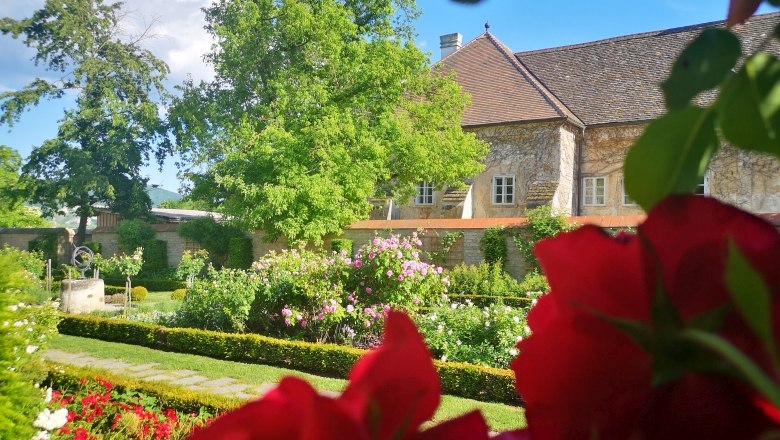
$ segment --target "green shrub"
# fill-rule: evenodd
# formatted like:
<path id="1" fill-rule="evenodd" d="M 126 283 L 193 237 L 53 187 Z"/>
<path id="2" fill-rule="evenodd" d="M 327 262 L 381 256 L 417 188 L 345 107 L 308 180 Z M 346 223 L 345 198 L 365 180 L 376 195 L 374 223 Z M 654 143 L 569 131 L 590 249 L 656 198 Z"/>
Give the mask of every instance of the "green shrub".
<path id="1" fill-rule="evenodd" d="M 544 293 L 549 291 L 549 285 L 546 278 L 542 273 L 537 270 L 535 270 L 528 273 L 519 284 L 519 286 L 522 291 L 527 293 L 532 292 L 540 292 Z"/>
<path id="2" fill-rule="evenodd" d="M 150 240 L 146 242 L 143 255 L 144 261 L 142 267 L 142 274 L 146 274 L 153 273 L 157 271 L 165 271 L 168 267 L 168 251 L 167 242 L 163 240 Z M 144 275 L 146 278 L 150 278 L 148 275 Z"/>
<path id="3" fill-rule="evenodd" d="M 188 222 L 181 223 L 177 228 L 177 234 L 182 237 L 192 240 L 200 244 L 203 248 L 207 250 L 213 264 L 219 268 L 226 263 L 229 252 L 230 239 L 234 237 L 244 237 L 244 232 L 238 228 L 225 224 L 216 222 L 212 217 L 204 217 L 194 219 Z"/>
<path id="4" fill-rule="evenodd" d="M 125 292 L 125 287 L 121 286 L 105 285 L 104 287 L 104 291 L 106 295 L 119 294 L 124 294 Z"/>
<path id="5" fill-rule="evenodd" d="M 186 294 L 186 289 L 182 288 L 181 289 L 177 289 L 171 292 L 171 299 L 174 300 L 180 300 L 185 298 Z"/>
<path id="6" fill-rule="evenodd" d="M 58 250 L 58 234 L 55 232 L 47 232 L 41 234 L 34 239 L 28 242 L 28 251 L 38 253 L 43 261 L 51 259 L 52 265 L 56 267 L 59 261 Z"/>
<path id="7" fill-rule="evenodd" d="M 151 226 L 147 223 L 140 220 L 135 219 L 133 220 L 122 220 L 119 224 L 116 231 L 117 235 L 117 244 L 119 249 L 126 254 L 131 254 L 139 247 L 146 249 L 148 242 L 154 239 L 155 233 Z"/>
<path id="8" fill-rule="evenodd" d="M 431 308 L 425 313 L 417 316 L 415 320 L 419 329 L 434 357 L 444 360 L 462 362 L 497 368 L 506 368 L 511 360 L 518 354 L 515 345 L 519 339 L 527 336 L 526 323 L 526 310 L 521 308 L 514 308 L 501 304 L 493 304 L 483 307 L 477 306 L 467 299 L 464 303 L 454 302 L 447 306 Z"/>
<path id="9" fill-rule="evenodd" d="M 533 303 L 534 297 L 524 296 L 520 297 L 516 296 L 477 295 L 465 294 L 448 294 L 450 301 L 464 302 L 469 301 L 479 307 L 486 307 L 498 304 L 508 306 L 515 308 L 529 309 Z"/>
<path id="10" fill-rule="evenodd" d="M 116 293 L 108 294 L 108 293 L 104 296 L 104 300 L 105 304 L 124 304 L 126 300 L 126 295 L 123 288 L 123 293 Z"/>
<path id="11" fill-rule="evenodd" d="M 528 224 L 522 227 L 519 231 L 513 238 L 515 244 L 522 254 L 528 270 L 531 271 L 539 269 L 538 262 L 533 252 L 534 245 L 544 239 L 556 236 L 558 233 L 567 231 L 571 229 L 565 215 L 553 213 L 552 208 L 546 205 L 532 209 L 527 212 Z"/>
<path id="12" fill-rule="evenodd" d="M 354 363 L 366 351 L 353 348 L 327 344 L 281 340 L 253 334 L 231 334 L 191 329 L 166 328 L 149 324 L 79 315 L 66 315 L 59 327 L 61 333 L 65 334 L 165 349 L 170 351 L 200 355 L 220 359 L 281 366 L 314 373 L 344 378 Z M 461 363 L 433 361 L 440 378 L 442 389 L 446 394 L 482 400 L 515 404 L 520 402 L 514 387 L 514 373 L 510 370 L 497 369 Z"/>
<path id="13" fill-rule="evenodd" d="M 507 259 L 507 248 L 503 226 L 494 227 L 486 229 L 483 236 L 480 241 L 480 250 L 482 251 L 485 261 L 490 264 L 500 264 L 502 268 Z"/>
<path id="14" fill-rule="evenodd" d="M 344 238 L 338 238 L 331 240 L 331 250 L 336 253 L 341 253 L 343 250 L 347 256 L 352 256 L 354 252 L 354 245 L 352 240 Z"/>
<path id="15" fill-rule="evenodd" d="M 90 242 L 86 242 L 82 245 L 90 249 L 93 253 L 94 254 L 101 254 L 102 252 L 102 245 L 100 242 L 92 241 L 88 241 Z"/>
<path id="16" fill-rule="evenodd" d="M 146 298 L 148 294 L 148 290 L 143 286 L 136 286 L 131 288 L 131 297 L 132 301 L 136 302 L 138 301 L 142 301 Z"/>
<path id="17" fill-rule="evenodd" d="M 504 271 L 500 264 L 495 263 L 491 264 L 483 261 L 478 265 L 472 265 L 460 264 L 451 270 L 448 277 L 450 284 L 448 291 L 452 293 L 463 294 L 504 296 L 519 296 L 524 292 L 519 286 L 517 281 Z"/>
<path id="18" fill-rule="evenodd" d="M 222 269 L 218 270 L 211 267 L 205 278 L 196 280 L 188 290 L 184 301 L 176 316 L 176 321 L 182 326 L 229 332 L 241 332 L 245 330 L 251 306 L 257 294 L 263 290 L 259 277 L 238 269 Z"/>
<path id="19" fill-rule="evenodd" d="M 252 239 L 247 237 L 232 237 L 229 242 L 228 258 L 225 267 L 239 269 L 249 269 L 251 266 L 254 259 L 252 245 Z"/>

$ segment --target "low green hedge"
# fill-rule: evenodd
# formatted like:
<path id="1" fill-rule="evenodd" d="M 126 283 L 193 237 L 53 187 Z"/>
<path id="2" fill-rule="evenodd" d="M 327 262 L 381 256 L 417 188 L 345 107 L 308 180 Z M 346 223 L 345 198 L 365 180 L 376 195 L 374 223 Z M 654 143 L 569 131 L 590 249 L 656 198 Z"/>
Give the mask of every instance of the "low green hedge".
<path id="1" fill-rule="evenodd" d="M 149 292 L 172 291 L 181 288 L 186 288 L 186 282 L 178 280 L 161 280 L 137 278 L 132 278 L 131 280 L 133 286 L 139 285 L 147 288 Z M 124 278 L 103 277 L 105 285 L 120 286 L 124 286 L 125 282 Z"/>
<path id="2" fill-rule="evenodd" d="M 47 378 L 44 383 L 55 389 L 77 389 L 81 378 L 92 379 L 99 377 L 111 383 L 115 389 L 121 392 L 131 390 L 154 396 L 161 407 L 165 408 L 169 407 L 182 412 L 198 414 L 201 408 L 214 415 L 216 415 L 236 408 L 246 402 L 239 399 L 207 393 L 201 393 L 161 382 L 150 382 L 133 379 L 105 370 L 50 363 Z"/>
<path id="3" fill-rule="evenodd" d="M 449 297 L 451 301 L 458 301 L 462 302 L 468 299 L 477 306 L 482 307 L 488 306 L 500 302 L 507 306 L 521 308 L 530 306 L 533 300 L 532 298 L 524 297 L 489 295 L 459 294 L 450 294 Z"/>
<path id="4" fill-rule="evenodd" d="M 282 340 L 254 334 L 236 334 L 181 328 L 168 328 L 145 323 L 78 315 L 65 315 L 59 325 L 60 333 L 71 335 L 144 346 L 163 350 L 201 355 L 218 359 L 281 366 L 324 375 L 345 378 L 355 361 L 367 351 L 338 345 Z M 442 389 L 447 394 L 481 400 L 514 404 L 520 403 L 514 384 L 514 373 L 510 370 L 495 369 L 460 363 L 433 361 L 440 377 Z"/>

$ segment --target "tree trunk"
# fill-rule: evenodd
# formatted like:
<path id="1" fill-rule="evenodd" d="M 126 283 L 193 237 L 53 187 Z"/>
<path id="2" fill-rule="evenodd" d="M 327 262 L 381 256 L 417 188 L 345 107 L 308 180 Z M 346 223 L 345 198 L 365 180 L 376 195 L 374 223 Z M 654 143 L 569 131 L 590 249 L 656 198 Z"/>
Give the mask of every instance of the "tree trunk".
<path id="1" fill-rule="evenodd" d="M 89 217 L 88 213 L 82 212 L 79 215 L 79 223 L 74 239 L 74 244 L 77 246 L 81 246 L 85 242 L 86 234 L 86 230 L 87 224 Z"/>

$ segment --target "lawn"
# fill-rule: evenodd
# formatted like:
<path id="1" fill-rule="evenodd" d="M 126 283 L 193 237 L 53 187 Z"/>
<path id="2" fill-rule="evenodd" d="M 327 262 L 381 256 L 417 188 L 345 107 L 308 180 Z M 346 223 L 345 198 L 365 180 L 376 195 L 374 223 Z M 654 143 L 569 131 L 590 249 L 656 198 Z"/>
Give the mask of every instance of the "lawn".
<path id="1" fill-rule="evenodd" d="M 341 391 L 347 381 L 308 374 L 283 368 L 218 360 L 194 355 L 165 352 L 137 346 L 64 335 L 58 335 L 51 343 L 50 347 L 71 352 L 82 352 L 98 358 L 112 358 L 134 363 L 157 363 L 160 370 L 172 370 L 185 369 L 196 370 L 202 375 L 210 378 L 231 377 L 250 385 L 259 385 L 278 382 L 283 376 L 294 375 L 309 381 L 317 390 Z M 444 396 L 441 404 L 433 420 L 438 421 L 445 420 L 475 409 L 480 409 L 487 420 L 492 431 L 500 431 L 518 428 L 525 425 L 523 408 L 495 403 L 482 402 L 474 400 L 449 396 Z"/>

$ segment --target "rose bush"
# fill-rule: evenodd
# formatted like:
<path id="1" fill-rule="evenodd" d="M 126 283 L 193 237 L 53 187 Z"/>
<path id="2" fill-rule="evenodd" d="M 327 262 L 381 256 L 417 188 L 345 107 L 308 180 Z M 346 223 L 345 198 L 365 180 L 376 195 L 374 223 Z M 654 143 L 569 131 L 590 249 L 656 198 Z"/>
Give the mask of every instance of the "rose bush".
<path id="1" fill-rule="evenodd" d="M 690 329 L 704 330 L 720 336 L 747 355 L 777 381 L 778 377 L 768 351 L 736 305 L 727 283 L 727 261 L 731 242 L 763 278 L 770 291 L 774 341 L 780 337 L 780 237 L 773 226 L 752 215 L 710 199 L 695 196 L 671 197 L 655 207 L 635 235 L 622 234 L 613 239 L 596 227 L 588 226 L 540 243 L 535 250 L 552 288 L 529 314 L 532 335 L 517 345 L 521 353 L 512 366 L 516 373 L 518 391 L 525 401 L 529 428 L 534 440 L 557 439 L 688 439 L 699 438 L 716 439 L 755 438 L 779 425 L 764 414 L 758 403 L 765 399 L 726 361 L 689 338 Z"/>

